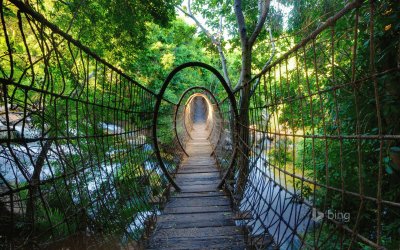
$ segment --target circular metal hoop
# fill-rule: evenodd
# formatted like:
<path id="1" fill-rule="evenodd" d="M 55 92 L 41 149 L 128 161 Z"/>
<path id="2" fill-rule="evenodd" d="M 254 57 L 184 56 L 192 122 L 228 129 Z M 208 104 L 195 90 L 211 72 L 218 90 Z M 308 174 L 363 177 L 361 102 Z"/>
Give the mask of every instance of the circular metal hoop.
<path id="1" fill-rule="evenodd" d="M 180 187 L 178 186 L 169 173 L 163 162 L 160 151 L 157 139 L 157 124 L 159 112 L 163 96 L 172 79 L 177 73 L 186 68 L 197 67 L 203 68 L 209 71 L 215 75 L 218 79 L 222 85 L 228 96 L 231 106 L 234 111 L 234 118 L 235 130 L 237 126 L 236 122 L 238 117 L 237 106 L 235 98 L 233 93 L 231 89 L 221 74 L 213 67 L 207 64 L 200 62 L 189 62 L 181 65 L 175 68 L 168 76 L 164 82 L 157 96 L 156 102 L 154 108 L 153 125 L 153 129 L 152 133 L 154 142 L 155 150 L 156 155 L 161 169 L 169 181 L 176 191 L 181 191 Z"/>
<path id="2" fill-rule="evenodd" d="M 211 91 L 208 89 L 204 87 L 200 86 L 196 86 L 189 88 L 183 92 L 178 102 L 177 106 L 175 110 L 174 117 L 174 125 L 175 137 L 177 138 L 178 142 L 178 143 L 185 154 L 188 156 L 188 155 L 182 144 L 182 143 L 179 138 L 178 135 L 176 120 L 179 108 L 184 98 L 190 91 L 198 89 L 203 91 L 210 95 L 211 98 L 215 103 L 217 107 L 219 113 L 221 116 L 221 112 L 220 107 L 218 101 Z"/>

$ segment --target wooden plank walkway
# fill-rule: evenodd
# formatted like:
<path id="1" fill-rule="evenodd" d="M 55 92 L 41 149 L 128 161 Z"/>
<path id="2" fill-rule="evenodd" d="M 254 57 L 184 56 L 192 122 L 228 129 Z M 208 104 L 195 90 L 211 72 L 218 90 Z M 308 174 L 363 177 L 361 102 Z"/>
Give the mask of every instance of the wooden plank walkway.
<path id="1" fill-rule="evenodd" d="M 193 139 L 188 144 L 186 150 L 190 157 L 185 158 L 176 177 L 177 184 L 181 187 L 182 191 L 173 196 L 167 204 L 162 214 L 158 218 L 156 227 L 152 236 L 149 242 L 148 249 L 245 249 L 244 237 L 241 228 L 235 226 L 229 200 L 223 191 L 218 190 L 217 186 L 220 180 L 219 173 L 215 165 L 215 159 L 209 155 L 212 153 L 212 148 L 207 138 L 208 133 L 206 132 L 204 124 L 194 124 L 194 130 L 191 135 Z"/>

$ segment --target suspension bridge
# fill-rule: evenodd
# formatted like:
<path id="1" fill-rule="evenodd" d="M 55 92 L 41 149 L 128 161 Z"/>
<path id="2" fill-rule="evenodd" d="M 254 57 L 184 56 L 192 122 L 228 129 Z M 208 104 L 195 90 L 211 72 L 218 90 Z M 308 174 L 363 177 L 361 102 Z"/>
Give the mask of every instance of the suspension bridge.
<path id="1" fill-rule="evenodd" d="M 357 1 L 351 2 L 260 72 L 246 85 L 233 91 L 215 67 L 199 62 L 189 62 L 177 67 L 167 77 L 157 93 L 141 84 L 48 21 L 29 6 L 18 0 L 1 1 L 0 45 L 6 49 L 0 55 L 0 249 L 205 249 L 358 249 L 363 248 L 384 249 L 390 233 L 382 228 L 394 214 L 399 214 L 400 198 L 386 195 L 393 182 L 385 171 L 387 161 L 392 161 L 392 171 L 397 172 L 398 157 L 393 151 L 388 159 L 384 154 L 400 140 L 397 130 L 388 130 L 382 109 L 387 105 L 384 99 L 388 79 L 399 82 L 399 67 L 381 69 L 372 61 L 367 75 L 361 73 L 356 63 L 364 58 L 356 52 L 367 43 L 370 58 L 375 56 L 374 4 Z M 194 69 L 208 75 L 210 82 L 195 84 L 182 92 L 179 101 L 168 99 L 166 94 L 176 83 L 176 75 Z M 363 99 L 368 97 L 375 114 L 368 126 L 364 124 Z M 252 91 L 249 110 L 240 110 L 241 91 L 247 88 Z M 344 41 L 348 43 L 348 51 L 337 51 L 336 44 Z M 374 182 L 365 182 L 367 170 L 373 168 Z M 36 46 L 28 46 L 27 36 L 36 41 Z M 23 47 L 22 52 L 16 52 L 13 47 L 18 43 Z M 341 111 L 346 108 L 353 114 L 350 119 Z M 17 24 L 7 20 L 11 12 Z M 249 116 L 246 122 L 241 118 L 245 112 Z M 352 175 L 354 183 L 344 181 Z"/>

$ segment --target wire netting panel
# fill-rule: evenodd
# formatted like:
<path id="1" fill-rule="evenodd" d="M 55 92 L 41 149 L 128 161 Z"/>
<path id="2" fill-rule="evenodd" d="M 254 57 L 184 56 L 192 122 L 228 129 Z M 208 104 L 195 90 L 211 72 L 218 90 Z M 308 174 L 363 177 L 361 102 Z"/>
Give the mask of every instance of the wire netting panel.
<path id="1" fill-rule="evenodd" d="M 228 97 L 219 102 L 219 108 L 220 116 L 216 119 L 218 122 L 216 125 L 219 131 L 218 137 L 215 137 L 216 141 L 214 151 L 215 151 L 214 156 L 215 154 L 216 161 L 221 173 L 227 173 L 227 179 L 232 179 L 233 172 L 230 170 L 231 164 L 235 157 L 235 132 L 232 107 L 230 103 Z M 232 189 L 228 189 L 233 196 Z"/>
<path id="2" fill-rule="evenodd" d="M 175 136 L 174 127 L 175 110 L 177 106 L 168 101 L 162 101 L 160 107 L 160 112 L 159 116 L 157 120 L 158 123 L 157 128 L 157 138 L 160 148 L 160 153 L 162 157 L 165 166 L 169 173 L 174 174 L 177 172 L 180 162 L 183 156 L 183 152 L 179 145 L 178 138 Z"/>
<path id="3" fill-rule="evenodd" d="M 168 192 L 168 181 L 160 170 L 154 151 L 154 141 L 150 132 L 153 125 L 153 111 L 156 95 L 139 84 L 77 42 L 18 1 L 2 1 L 1 8 L 2 27 L 0 31 L 0 83 L 0 248 L 18 247 L 37 248 L 117 248 L 123 246 L 137 247 L 139 240 L 145 236 Z"/>
<path id="4" fill-rule="evenodd" d="M 226 183 L 226 187 L 234 192 L 238 212 L 251 214 L 251 218 L 243 220 L 250 233 L 250 243 L 257 248 L 277 247 L 283 249 L 313 248 L 324 249 L 358 249 L 383 248 L 394 249 L 399 246 L 400 177 L 399 152 L 400 134 L 399 127 L 400 117 L 398 109 L 399 97 L 398 85 L 400 76 L 397 52 L 387 47 L 388 41 L 399 38 L 395 32 L 381 33 L 388 29 L 382 19 L 398 5 L 389 6 L 382 3 L 365 3 L 355 2 L 349 4 L 326 22 L 308 37 L 287 52 L 256 77 L 246 88 L 253 88 L 249 113 L 249 126 L 243 127 L 243 123 L 239 123 L 239 127 L 248 131 L 248 138 L 242 138 L 240 132 L 238 140 L 250 151 L 249 156 L 242 152 L 241 148 L 237 159 L 247 158 L 248 166 L 238 164 L 231 178 L 234 184 Z M 246 167 L 248 172 L 244 188 L 240 189 L 240 171 Z M 240 101 L 240 92 L 235 95 Z"/>
<path id="5" fill-rule="evenodd" d="M 400 170 L 399 55 L 388 41 L 396 41 L 398 34 L 387 23 L 392 12 L 398 13 L 398 3 L 353 1 L 323 23 L 320 27 L 266 68 L 250 82 L 234 93 L 239 106 L 250 92 L 250 110 L 234 110 L 221 85 L 221 80 L 203 70 L 180 72 L 165 95 L 175 100 L 188 79 L 206 86 L 188 93 L 180 106 L 158 96 L 132 79 L 47 21 L 18 0 L 1 1 L 0 60 L 0 248 L 101 248 L 138 247 L 169 194 L 171 182 L 160 167 L 160 163 L 171 174 L 176 172 L 183 155 L 181 150 L 189 139 L 196 108 L 190 98 L 197 93 L 207 97 L 206 122 L 218 167 L 224 174 L 223 185 L 231 195 L 238 221 L 249 230 L 248 244 L 258 249 L 273 247 L 284 249 L 313 248 L 324 249 L 395 248 L 399 246 Z M 157 115 L 153 111 L 157 99 L 160 103 Z"/>
<path id="6" fill-rule="evenodd" d="M 190 116 L 189 115 L 188 105 L 184 103 L 183 103 L 177 107 L 178 109 L 176 112 L 175 123 L 177 136 L 180 141 L 183 148 L 186 148 L 186 144 L 190 139 L 190 133 L 192 129 Z"/>
<path id="7" fill-rule="evenodd" d="M 175 120 L 176 132 L 176 137 L 180 140 L 181 146 L 185 149 L 188 141 L 192 139 L 191 133 L 192 133 L 194 124 L 205 124 L 205 128 L 208 134 L 207 137 L 214 149 L 219 144 L 222 133 L 221 123 L 223 123 L 218 101 L 214 95 L 207 89 L 203 87 L 193 87 L 186 90 L 182 95 L 180 103 L 178 103 Z"/>

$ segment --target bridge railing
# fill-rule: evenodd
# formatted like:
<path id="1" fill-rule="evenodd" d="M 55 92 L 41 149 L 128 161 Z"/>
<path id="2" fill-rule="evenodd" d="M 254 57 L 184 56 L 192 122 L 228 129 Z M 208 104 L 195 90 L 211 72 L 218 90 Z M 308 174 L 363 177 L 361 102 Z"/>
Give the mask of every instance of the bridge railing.
<path id="1" fill-rule="evenodd" d="M 183 92 L 177 105 L 177 109 L 175 115 L 175 127 L 176 135 L 184 152 L 187 145 L 187 142 L 192 139 L 191 133 L 193 130 L 193 125 L 196 123 L 203 123 L 207 126 L 205 128 L 208 132 L 206 139 L 208 139 L 214 150 L 221 142 L 221 138 L 224 133 L 223 126 L 224 120 L 223 122 L 222 112 L 220 109 L 220 101 L 209 89 L 203 86 L 196 86 L 188 89 Z M 202 102 L 202 106 L 197 103 L 195 98 L 199 98 L 198 101 Z"/>
<path id="2" fill-rule="evenodd" d="M 253 88 L 249 113 L 249 125 L 238 124 L 249 131 L 249 138 L 238 137 L 251 153 L 243 156 L 243 149 L 238 150 L 238 161 L 245 156 L 248 160 L 248 166 L 236 165 L 224 187 L 232 192 L 237 211 L 244 216 L 242 222 L 249 228 L 251 244 L 258 248 L 274 246 L 284 249 L 310 248 L 327 249 L 395 248 L 399 244 L 398 223 L 398 213 L 400 206 L 398 183 L 400 179 L 399 146 L 400 139 L 398 102 L 399 98 L 398 84 L 400 77 L 397 53 L 387 54 L 389 41 L 398 40 L 398 33 L 391 30 L 386 18 L 399 10 L 380 3 L 357 1 L 348 4 L 309 35 L 256 76 L 245 88 Z M 242 168 L 249 168 L 245 186 L 241 191 L 238 182 Z M 239 90 L 235 95 L 239 102 L 240 96 Z"/>
<path id="3" fill-rule="evenodd" d="M 46 20 L 28 6 L 17 0 L 1 1 L 0 61 L 0 248 L 20 247 L 33 248 L 46 247 L 50 248 L 65 247 L 93 247 L 116 248 L 122 244 L 135 247 L 147 233 L 169 191 L 170 183 L 160 168 L 155 153 L 154 140 L 151 133 L 153 125 L 153 109 L 158 96 L 132 79 Z M 170 171 L 174 171 L 179 162 L 181 154 L 178 147 L 174 147 L 175 139 L 160 137 L 161 151 Z M 160 112 L 160 123 L 167 122 L 170 128 L 175 104 L 163 99 L 164 106 L 170 106 Z M 176 151 L 172 151 L 161 145 L 167 145 Z"/>
<path id="4" fill-rule="evenodd" d="M 226 175 L 221 185 L 230 192 L 238 217 L 249 230 L 249 243 L 258 249 L 273 245 L 282 248 L 376 248 L 396 246 L 399 208 L 399 132 L 398 93 L 399 65 L 389 59 L 397 55 L 383 57 L 388 41 L 396 39 L 396 33 L 381 33 L 391 29 L 379 18 L 389 14 L 379 4 L 356 1 L 350 3 L 254 78 L 245 88 L 252 88 L 248 124 L 236 124 L 232 107 L 227 98 L 217 102 L 221 116 L 214 118 L 219 132 L 211 136 L 218 165 Z M 169 193 L 170 181 L 160 167 L 158 156 L 162 157 L 164 167 L 173 174 L 182 155 L 173 131 L 175 104 L 145 88 L 47 21 L 18 0 L 1 1 L 0 58 L 0 223 L 0 247 L 72 247 L 77 246 L 114 248 L 122 245 L 137 247 Z M 236 125 L 249 132 L 249 138 L 244 138 L 233 132 Z M 244 167 L 248 173 L 243 185 L 237 184 Z M 151 131 L 156 119 L 158 131 L 156 139 Z M 154 116 L 154 105 L 160 101 L 158 118 Z M 180 122 L 188 117 L 178 110 Z M 240 91 L 234 93 L 239 103 Z M 239 143 L 247 148 L 234 147 Z"/>

